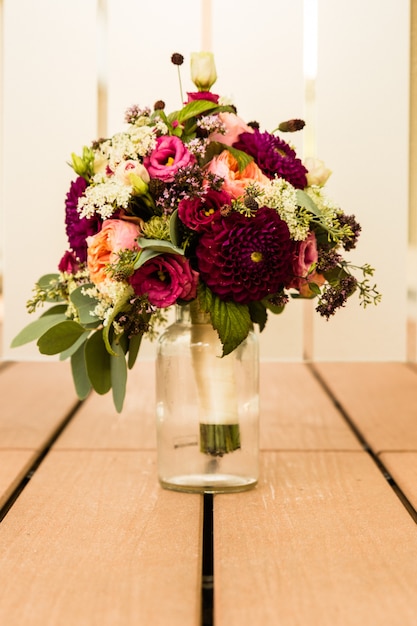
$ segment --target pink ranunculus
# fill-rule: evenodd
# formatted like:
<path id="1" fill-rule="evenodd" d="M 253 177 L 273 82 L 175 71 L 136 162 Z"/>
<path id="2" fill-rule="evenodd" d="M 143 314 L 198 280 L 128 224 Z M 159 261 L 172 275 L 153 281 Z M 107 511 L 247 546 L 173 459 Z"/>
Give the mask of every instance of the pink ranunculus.
<path id="1" fill-rule="evenodd" d="M 116 262 L 118 258 L 118 252 L 124 249 L 139 249 L 136 239 L 141 235 L 140 227 L 131 222 L 117 219 L 107 219 L 103 223 L 101 231 L 95 235 L 88 237 L 87 242 L 88 249 L 87 254 L 87 264 L 92 282 L 96 284 L 102 281 L 109 276 L 106 271 L 107 264 Z"/>
<path id="2" fill-rule="evenodd" d="M 238 198 L 244 195 L 246 187 L 251 183 L 257 182 L 261 185 L 268 185 L 270 181 L 262 172 L 258 166 L 253 161 L 240 172 L 237 161 L 228 150 L 224 150 L 218 156 L 213 158 L 209 163 L 207 169 L 211 173 L 224 179 L 223 190 L 230 194 L 234 198 Z"/>
<path id="3" fill-rule="evenodd" d="M 304 241 L 297 242 L 294 253 L 292 264 L 293 278 L 288 287 L 296 289 L 305 297 L 314 295 L 308 287 L 308 282 L 313 282 L 319 285 L 324 284 L 325 280 L 323 276 L 319 274 L 315 271 L 311 271 L 312 265 L 317 263 L 318 257 L 317 243 L 315 234 L 311 231 Z"/>
<path id="4" fill-rule="evenodd" d="M 177 171 L 195 162 L 195 158 L 193 154 L 189 152 L 184 143 L 177 136 L 171 136 L 166 135 L 158 137 L 156 142 L 156 146 L 152 153 L 144 159 L 144 165 L 148 171 L 151 178 L 155 178 L 160 179 L 166 182 L 172 182 Z"/>
<path id="5" fill-rule="evenodd" d="M 195 231 L 200 232 L 206 229 L 209 224 L 220 214 L 220 209 L 225 205 L 231 205 L 231 196 L 224 191 L 216 191 L 210 188 L 205 195 L 195 198 L 188 198 L 181 200 L 178 206 L 178 214 L 181 221 L 189 228 Z"/>
<path id="6" fill-rule="evenodd" d="M 237 141 L 240 134 L 244 132 L 252 133 L 255 131 L 243 121 L 240 117 L 233 113 L 227 112 L 222 112 L 218 116 L 225 129 L 225 133 L 212 133 L 209 137 L 209 141 L 215 141 L 220 142 L 226 145 L 231 146 Z"/>
<path id="7" fill-rule="evenodd" d="M 130 278 L 130 282 L 136 294 L 140 296 L 146 294 L 151 304 L 159 308 L 169 307 L 179 299 L 187 301 L 194 299 L 197 293 L 198 275 L 191 267 L 188 259 L 180 255 L 174 254 L 164 254 L 153 258 L 148 261 L 137 270 Z"/>

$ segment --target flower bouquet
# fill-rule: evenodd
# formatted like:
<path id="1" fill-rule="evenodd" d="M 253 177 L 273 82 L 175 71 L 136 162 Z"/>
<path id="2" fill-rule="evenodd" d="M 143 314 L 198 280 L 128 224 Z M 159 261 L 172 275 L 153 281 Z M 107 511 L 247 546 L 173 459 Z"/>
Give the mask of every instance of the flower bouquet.
<path id="1" fill-rule="evenodd" d="M 256 324 L 262 332 L 269 314 L 280 314 L 292 298 L 316 298 L 316 312 L 328 319 L 356 292 L 363 307 L 381 297 L 369 281 L 374 269 L 367 265 L 353 267 L 342 254 L 355 247 L 361 228 L 353 216 L 347 215 L 326 196 L 324 188 L 330 172 L 320 160 L 308 159 L 303 162 L 283 136 L 301 130 L 305 123 L 297 119 L 284 122 L 271 132 L 263 131 L 256 121 L 243 122 L 234 105 L 210 90 L 217 77 L 212 53 L 196 53 L 191 56 L 191 74 L 198 91 L 188 93 L 181 109 L 168 113 L 162 100 L 155 103 L 153 108 L 133 106 L 126 111 L 125 129 L 109 138 L 99 139 L 71 158 L 76 177 L 71 184 L 65 201 L 65 219 L 68 248 L 59 263 L 57 272 L 41 277 L 27 306 L 31 313 L 46 302 L 53 305 L 18 334 L 11 345 L 16 346 L 36 340 L 40 353 L 70 359 L 76 391 L 81 400 L 93 390 L 102 395 L 112 390 L 116 411 L 122 411 L 128 370 L 134 365 L 143 336 L 153 337 L 171 305 L 190 305 L 209 316 L 210 322 L 221 340 L 223 358 L 236 349 Z M 183 56 L 175 53 L 171 59 L 179 74 Z"/>

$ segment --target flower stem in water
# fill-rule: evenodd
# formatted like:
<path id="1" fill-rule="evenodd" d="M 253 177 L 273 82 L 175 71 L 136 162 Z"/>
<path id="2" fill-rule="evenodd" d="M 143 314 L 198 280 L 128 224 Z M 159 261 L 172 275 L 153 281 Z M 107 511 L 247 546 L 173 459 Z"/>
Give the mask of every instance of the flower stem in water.
<path id="1" fill-rule="evenodd" d="M 239 424 L 224 424 L 200 423 L 200 452 L 214 456 L 222 456 L 227 453 L 233 452 L 241 447 L 240 442 L 240 431 Z"/>

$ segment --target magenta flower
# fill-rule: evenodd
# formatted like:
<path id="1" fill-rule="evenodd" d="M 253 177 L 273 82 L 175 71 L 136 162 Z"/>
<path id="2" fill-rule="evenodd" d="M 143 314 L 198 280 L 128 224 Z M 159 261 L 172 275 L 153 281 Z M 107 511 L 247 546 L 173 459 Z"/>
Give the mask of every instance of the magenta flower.
<path id="1" fill-rule="evenodd" d="M 231 205 L 231 196 L 227 193 L 223 191 L 217 191 L 209 189 L 204 196 L 181 200 L 178 206 L 178 214 L 182 222 L 189 228 L 198 232 L 203 231 L 214 219 L 220 215 L 220 209 L 225 205 Z"/>
<path id="2" fill-rule="evenodd" d="M 296 188 L 302 189 L 307 186 L 307 170 L 296 155 L 295 151 L 284 141 L 278 137 L 266 132 L 260 133 L 258 129 L 251 133 L 243 133 L 239 135 L 238 141 L 233 144 L 233 147 L 244 151 L 253 157 L 256 163 L 265 175 L 272 179 L 276 175 L 286 180 Z"/>
<path id="3" fill-rule="evenodd" d="M 219 96 L 211 92 L 207 91 L 198 91 L 196 92 L 187 92 L 188 99 L 187 103 L 189 103 L 196 100 L 204 100 L 216 103 L 217 104 L 219 100 Z"/>
<path id="4" fill-rule="evenodd" d="M 193 154 L 189 152 L 184 143 L 177 136 L 171 136 L 165 135 L 158 137 L 155 148 L 149 156 L 145 157 L 144 164 L 151 178 L 156 178 L 168 182 L 172 182 L 177 171 L 195 162 L 195 158 Z"/>
<path id="5" fill-rule="evenodd" d="M 239 303 L 246 304 L 252 301 L 258 301 L 270 294 L 276 294 L 290 278 L 292 269 L 293 247 L 287 224 L 282 220 L 274 209 L 263 207 L 258 209 L 254 217 L 247 217 L 235 211 L 228 216 L 212 222 L 210 231 L 203 232 L 196 249 L 198 267 L 201 278 L 210 288 L 217 295 L 223 300 L 232 300 Z"/>
<path id="6" fill-rule="evenodd" d="M 102 221 L 100 217 L 96 215 L 90 218 L 81 218 L 77 210 L 78 201 L 87 187 L 87 182 L 83 177 L 79 177 L 71 183 L 70 188 L 66 196 L 65 207 L 65 214 L 66 232 L 70 247 L 80 262 L 85 263 L 87 259 L 87 245 L 86 240 L 88 236 L 92 236 L 100 231 Z"/>
<path id="7" fill-rule="evenodd" d="M 198 280 L 198 273 L 193 270 L 190 265 L 188 259 L 180 255 L 174 254 L 164 254 L 153 258 L 148 261 L 136 271 L 130 278 L 130 283 L 138 296 L 147 295 L 150 304 L 160 308 L 164 308 L 173 304 L 178 300 L 190 301 L 196 297 Z"/>
<path id="8" fill-rule="evenodd" d="M 60 272 L 65 272 L 69 274 L 74 274 L 80 270 L 80 264 L 74 253 L 71 251 L 66 251 L 60 261 L 58 268 Z"/>

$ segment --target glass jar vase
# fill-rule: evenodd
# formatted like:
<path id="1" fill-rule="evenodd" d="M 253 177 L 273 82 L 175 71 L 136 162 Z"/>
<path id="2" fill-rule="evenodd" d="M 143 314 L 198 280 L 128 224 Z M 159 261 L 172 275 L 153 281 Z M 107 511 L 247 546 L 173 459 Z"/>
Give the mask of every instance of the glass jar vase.
<path id="1" fill-rule="evenodd" d="M 163 332 L 158 341 L 156 364 L 156 397 L 158 468 L 159 479 L 162 486 L 169 489 L 192 492 L 233 492 L 246 490 L 254 486 L 258 479 L 259 425 L 259 357 L 258 340 L 255 332 L 251 331 L 245 341 L 229 355 L 221 358 L 222 348 L 218 335 L 210 323 L 210 316 L 197 310 L 193 302 L 191 306 L 176 306 L 176 321 Z"/>

